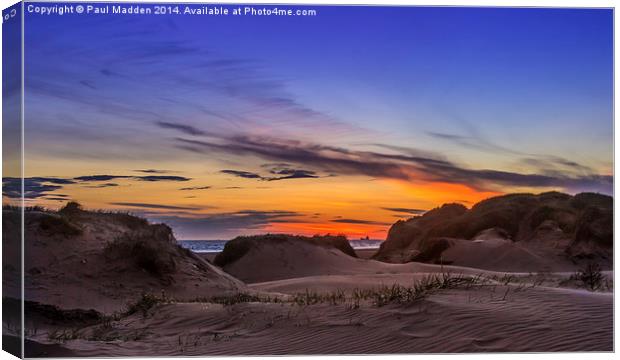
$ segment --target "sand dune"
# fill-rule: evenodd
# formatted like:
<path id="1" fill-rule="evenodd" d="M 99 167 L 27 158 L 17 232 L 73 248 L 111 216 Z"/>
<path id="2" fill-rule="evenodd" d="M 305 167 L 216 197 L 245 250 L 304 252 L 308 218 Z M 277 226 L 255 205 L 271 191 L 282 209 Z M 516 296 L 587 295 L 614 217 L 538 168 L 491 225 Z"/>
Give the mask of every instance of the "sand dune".
<path id="1" fill-rule="evenodd" d="M 613 271 L 604 272 L 602 286 L 595 292 L 586 291 L 572 275 L 575 270 L 555 271 L 564 265 L 561 260 L 542 257 L 530 247 L 515 250 L 515 245 L 489 231 L 472 240 L 440 238 L 451 243 L 440 254 L 451 265 L 416 262 L 392 263 L 354 257 L 339 239 L 318 244 L 319 238 L 277 236 L 255 237 L 228 248 L 220 259 L 223 269 L 177 246 L 170 228 L 164 225 L 152 225 L 137 217 L 77 210 L 69 213 L 29 212 L 27 216 L 26 312 L 27 356 L 42 356 L 249 355 L 343 354 L 551 351 L 613 351 Z M 411 289 L 433 277 L 461 279 L 444 286 L 433 285 L 418 293 Z M 413 298 L 390 298 L 389 287 L 396 284 L 420 295 Z M 19 317 L 4 318 L 5 341 L 15 341 L 11 334 Z M 4 229 L 11 229 L 19 219 L 5 210 Z M 13 299 L 4 298 L 4 305 L 10 307 Z"/>
<path id="2" fill-rule="evenodd" d="M 317 275 L 368 272 L 367 261 L 356 258 L 346 254 L 338 248 L 326 246 L 320 246 L 301 239 L 292 237 L 274 239 L 268 237 L 257 237 L 248 244 L 246 251 L 232 262 L 224 264 L 223 268 L 226 272 L 247 283 Z M 229 256 L 230 249 L 226 248 L 218 257 Z"/>
<path id="3" fill-rule="evenodd" d="M 150 225 L 141 219 L 123 214 L 110 214 L 82 211 L 72 214 L 61 214 L 31 211 L 26 213 L 25 271 L 25 299 L 66 308 L 91 308 L 108 313 L 122 309 L 127 303 L 140 297 L 141 293 L 165 293 L 176 298 L 187 298 L 204 297 L 225 292 L 235 292 L 244 288 L 244 284 L 197 256 L 177 246 L 170 228 L 164 225 Z M 17 231 L 19 218 L 16 212 L 4 211 L 3 229 Z M 5 269 L 18 269 L 18 258 L 5 259 Z"/>
<path id="4" fill-rule="evenodd" d="M 411 273 L 416 272 L 441 272 L 441 266 L 419 263 L 397 264 L 391 264 L 373 260 L 354 258 L 334 248 L 321 247 L 301 241 L 292 240 L 272 243 L 267 242 L 258 244 L 252 247 L 241 257 L 237 260 L 224 266 L 225 271 L 235 277 L 247 283 L 254 283 L 277 280 L 301 278 L 326 275 L 354 275 Z"/>
<path id="5" fill-rule="evenodd" d="M 453 273 L 474 274 L 484 272 L 495 271 L 499 273 L 512 272 L 574 271 L 575 266 L 564 258 L 551 256 L 543 257 L 512 242 L 499 239 L 482 239 L 475 241 L 452 239 L 444 239 L 451 242 L 450 246 L 443 254 L 444 263 L 449 265 L 428 264 L 417 262 L 411 262 L 400 264 L 351 257 L 334 248 L 322 247 L 294 240 L 273 242 L 259 240 L 235 261 L 222 267 L 226 272 L 247 283 L 255 283 L 277 280 L 329 275 L 406 274 L 449 271 Z"/>
<path id="6" fill-rule="evenodd" d="M 534 249 L 505 239 L 486 239 L 472 240 L 439 238 L 435 240 L 448 242 L 447 248 L 433 262 L 469 267 L 499 271 L 517 272 L 530 271 L 562 271 L 575 270 L 576 265 L 564 256 L 555 252 Z"/>
<path id="7" fill-rule="evenodd" d="M 327 293 L 341 291 L 348 293 L 357 290 L 377 289 L 386 286 L 397 284 L 404 286 L 410 286 L 426 277 L 440 276 L 464 276 L 472 278 L 482 278 L 487 284 L 504 285 L 547 287 L 547 288 L 580 289 L 584 288 L 578 282 L 571 279 L 572 272 L 551 272 L 533 273 L 529 272 L 521 273 L 487 271 L 473 268 L 441 266 L 410 263 L 408 267 L 395 267 L 388 273 L 341 275 L 322 275 L 270 281 L 249 284 L 250 288 L 259 292 L 285 294 L 291 295 L 307 292 Z M 605 287 L 609 284 L 610 288 L 604 290 L 610 291 L 614 280 L 613 271 L 606 271 L 602 273 L 605 278 Z"/>
<path id="8" fill-rule="evenodd" d="M 512 194 L 495 197 L 479 202 L 469 209 L 460 204 L 447 204 L 405 221 L 400 220 L 391 227 L 386 240 L 374 257 L 379 260 L 393 262 L 420 261 L 434 263 L 441 261 L 486 269 L 509 271 L 541 270 L 545 268 L 554 271 L 578 268 L 588 262 L 595 261 L 608 270 L 612 268 L 613 224 L 613 199 L 608 196 L 590 193 L 582 193 L 574 196 L 556 192 L 537 194 Z"/>
<path id="9" fill-rule="evenodd" d="M 65 343 L 62 349 L 80 356 L 129 356 L 142 354 L 145 350 L 160 355 L 239 355 L 423 353 L 533 351 L 612 351 L 612 295 L 564 289 L 538 288 L 519 288 L 512 286 L 485 286 L 473 289 L 445 290 L 409 305 L 391 305 L 380 307 L 365 304 L 355 310 L 344 305 L 323 304 L 307 306 L 266 303 L 247 303 L 225 306 L 214 304 L 178 304 L 160 305 L 145 318 L 137 314 L 113 324 L 105 331 L 116 337 L 140 336 L 140 341 L 126 342 L 99 342 L 76 340 Z M 43 334 L 38 337 L 43 343 L 46 338 Z M 85 334 L 97 328 L 83 330 Z"/>

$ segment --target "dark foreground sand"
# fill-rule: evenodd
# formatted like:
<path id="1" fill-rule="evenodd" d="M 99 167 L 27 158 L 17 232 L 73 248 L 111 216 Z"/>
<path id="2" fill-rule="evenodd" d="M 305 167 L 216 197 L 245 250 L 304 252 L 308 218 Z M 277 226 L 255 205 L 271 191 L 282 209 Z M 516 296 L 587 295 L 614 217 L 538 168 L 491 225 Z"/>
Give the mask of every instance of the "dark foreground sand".
<path id="1" fill-rule="evenodd" d="M 494 352 L 613 351 L 613 296 L 611 290 L 592 292 L 563 283 L 571 273 L 501 273 L 483 270 L 416 263 L 390 264 L 369 260 L 351 258 L 346 255 L 318 249 L 316 254 L 307 254 L 312 259 L 327 255 L 335 265 L 326 270 L 333 272 L 338 264 L 347 265 L 336 274 L 323 274 L 251 283 L 248 291 L 261 297 L 281 300 L 240 302 L 226 305 L 205 301 L 159 303 L 144 312 L 139 312 L 108 323 L 81 327 L 40 327 L 30 338 L 29 356 L 138 356 L 152 353 L 162 356 L 339 354 Z M 395 284 L 408 286 L 429 276 L 442 276 L 447 273 L 480 278 L 480 282 L 473 285 L 434 290 L 418 300 L 406 303 L 390 303 L 379 307 L 372 299 L 354 300 L 354 292 L 374 290 Z M 303 274 L 308 265 L 302 261 L 289 262 L 284 256 L 285 266 L 292 273 Z M 344 300 L 305 303 L 304 299 L 343 293 Z M 243 275 L 253 274 L 260 277 L 272 274 L 271 269 L 254 268 Z M 50 340 L 50 334 L 57 336 L 70 333 L 68 340 Z M 604 272 L 608 280 L 613 281 L 613 272 Z M 317 269 L 307 269 L 315 274 Z"/>
<path id="2" fill-rule="evenodd" d="M 613 315 L 613 297 L 611 293 L 593 293 L 583 290 L 537 286 L 489 284 L 484 286 L 440 291 L 411 304 L 392 304 L 380 307 L 365 302 L 356 307 L 352 303 L 303 305 L 284 303 L 241 303 L 228 306 L 206 303 L 178 303 L 157 305 L 146 314 L 135 314 L 112 324 L 109 329 L 101 330 L 101 324 L 79 331 L 86 340 L 91 336 L 109 336 L 110 341 L 93 341 L 78 339 L 44 349 L 48 355 L 57 354 L 87 356 L 134 356 L 148 354 L 169 355 L 242 355 L 413 353 L 490 352 L 612 351 Z M 331 289 L 333 283 L 355 284 L 358 289 L 378 286 L 390 277 L 363 276 L 328 276 L 279 281 L 252 285 L 256 289 L 277 289 L 280 294 L 305 292 L 308 287 Z M 36 336 L 43 343 L 50 343 L 44 334 Z M 411 274 L 394 275 L 402 281 Z M 136 339 L 123 342 L 117 339 Z"/>

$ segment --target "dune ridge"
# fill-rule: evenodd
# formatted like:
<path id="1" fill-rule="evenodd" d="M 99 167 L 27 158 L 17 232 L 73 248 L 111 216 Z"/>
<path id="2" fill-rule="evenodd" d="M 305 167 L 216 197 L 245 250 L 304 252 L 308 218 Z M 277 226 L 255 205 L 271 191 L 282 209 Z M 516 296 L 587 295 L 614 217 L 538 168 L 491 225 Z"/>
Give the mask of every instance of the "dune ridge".
<path id="1" fill-rule="evenodd" d="M 605 268 L 610 269 L 612 265 L 613 231 L 613 199 L 607 195 L 583 193 L 573 196 L 557 192 L 539 194 L 512 194 L 495 197 L 480 202 L 468 209 L 460 204 L 447 204 L 407 220 L 399 220 L 390 228 L 387 238 L 373 258 L 381 261 L 396 262 L 416 261 L 451 264 L 506 271 L 524 271 L 529 266 L 539 267 L 545 264 L 550 272 L 577 268 L 588 262 L 595 261 Z"/>

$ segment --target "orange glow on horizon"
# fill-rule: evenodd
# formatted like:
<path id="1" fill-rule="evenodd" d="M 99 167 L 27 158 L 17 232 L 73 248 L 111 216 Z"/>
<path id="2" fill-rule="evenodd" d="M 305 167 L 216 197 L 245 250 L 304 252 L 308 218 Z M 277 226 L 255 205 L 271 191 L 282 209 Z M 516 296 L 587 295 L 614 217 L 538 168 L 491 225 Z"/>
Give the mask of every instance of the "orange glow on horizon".
<path id="1" fill-rule="evenodd" d="M 384 240 L 388 230 L 391 225 L 376 225 L 356 224 L 336 223 L 332 222 L 322 223 L 306 223 L 300 222 L 298 223 L 272 223 L 264 229 L 266 232 L 291 234 L 308 236 L 329 234 L 334 235 L 344 235 L 349 239 L 355 239 L 368 236 L 372 239 L 377 239 Z"/>
<path id="2" fill-rule="evenodd" d="M 469 208 L 473 205 L 488 198 L 504 194 L 504 192 L 494 191 L 479 191 L 467 185 L 441 182 L 417 183 L 413 184 L 401 181 L 387 180 L 385 181 L 395 183 L 402 187 L 405 193 L 415 198 L 423 199 L 427 202 L 432 203 L 432 207 L 426 210 L 448 203 L 461 203 Z"/>

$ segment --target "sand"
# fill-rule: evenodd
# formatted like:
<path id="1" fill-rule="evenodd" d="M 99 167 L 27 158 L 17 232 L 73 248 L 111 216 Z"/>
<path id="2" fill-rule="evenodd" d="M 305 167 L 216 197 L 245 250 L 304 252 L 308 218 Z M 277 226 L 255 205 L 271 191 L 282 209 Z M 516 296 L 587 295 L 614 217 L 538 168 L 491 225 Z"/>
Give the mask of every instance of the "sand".
<path id="1" fill-rule="evenodd" d="M 210 262 L 213 263 L 214 258 L 220 253 L 218 252 L 212 252 L 208 253 L 197 253 L 197 255 Z"/>
<path id="2" fill-rule="evenodd" d="M 249 284 L 279 280 L 328 275 L 368 275 L 430 273 L 449 272 L 455 274 L 462 274 L 476 275 L 481 273 L 501 275 L 505 273 L 525 274 L 543 272 L 572 272 L 577 268 L 563 259 L 549 257 L 545 259 L 532 255 L 518 257 L 523 250 L 515 251 L 513 245 L 509 245 L 508 249 L 503 245 L 490 244 L 482 242 L 471 245 L 461 242 L 447 250 L 448 254 L 453 255 L 450 262 L 460 265 L 445 265 L 414 262 L 402 263 L 388 263 L 376 260 L 351 257 L 336 249 L 324 248 L 302 243 L 298 244 L 280 243 L 253 248 L 240 259 L 223 267 L 224 271 Z M 484 267 L 474 267 L 470 264 L 476 261 L 483 263 Z M 487 250 L 478 255 L 471 249 L 483 249 Z M 459 252 L 460 248 L 467 250 Z"/>
<path id="3" fill-rule="evenodd" d="M 446 264 L 468 267 L 474 267 L 488 270 L 517 272 L 530 271 L 566 271 L 575 270 L 576 266 L 565 257 L 554 251 L 548 251 L 544 249 L 538 249 L 522 245 L 509 240 L 497 239 L 484 239 L 478 240 L 450 239 L 453 245 L 441 254 L 442 261 Z"/>
<path id="4" fill-rule="evenodd" d="M 27 241 L 25 245 L 25 300 L 54 305 L 66 309 L 93 309 L 106 313 L 123 310 L 127 304 L 139 298 L 142 293 L 166 294 L 181 299 L 211 296 L 229 292 L 237 292 L 245 289 L 245 285 L 217 267 L 190 253 L 185 253 L 178 248 L 168 228 L 163 226 L 138 224 L 131 228 L 113 214 L 82 212 L 79 219 L 71 220 L 83 231 L 79 234 L 71 235 L 56 233 L 52 235 L 42 230 L 41 223 L 55 224 L 59 216 L 41 212 L 29 212 L 26 217 Z M 154 251 L 166 261 L 170 256 L 175 265 L 175 271 L 157 276 L 135 266 L 133 256 L 106 255 L 105 250 L 109 243 L 127 233 L 140 233 L 150 231 L 147 240 L 158 246 Z M 6 223 L 11 219 L 5 213 L 4 228 L 18 229 L 18 224 Z M 6 264 L 18 270 L 18 258 L 6 259 Z M 19 284 L 6 284 L 8 289 L 16 288 Z"/>
<path id="5" fill-rule="evenodd" d="M 555 351 L 612 351 L 612 310 L 613 296 L 609 293 L 592 293 L 580 290 L 544 288 L 521 288 L 501 285 L 457 290 L 442 291 L 409 305 L 392 305 L 378 307 L 366 304 L 354 310 L 345 305 L 322 304 L 307 306 L 265 303 L 246 303 L 229 306 L 214 304 L 183 303 L 158 306 L 145 318 L 137 314 L 112 324 L 107 331 L 113 337 L 140 337 L 140 341 L 115 341 L 105 342 L 78 340 L 68 341 L 54 351 L 70 352 L 78 356 L 134 356 L 146 353 L 161 355 L 248 355 L 426 353 L 530 351 L 542 352 Z M 34 337 L 44 343 L 46 335 L 42 334 Z"/>
<path id="6" fill-rule="evenodd" d="M 355 249 L 355 252 L 358 257 L 362 259 L 370 259 L 377 251 L 377 249 Z M 211 252 L 209 253 L 197 253 L 197 255 L 209 261 L 210 262 L 212 262 L 219 252 Z"/>
<path id="7" fill-rule="evenodd" d="M 604 286 L 592 293 L 571 278 L 574 270 L 550 271 L 541 267 L 541 261 L 556 264 L 553 259 L 513 258 L 509 256 L 488 259 L 471 256 L 472 250 L 458 253 L 459 245 L 448 250 L 465 266 L 418 263 L 393 264 L 372 260 L 368 251 L 358 252 L 358 257 L 352 257 L 337 249 L 308 244 L 280 243 L 252 248 L 240 258 L 221 269 L 204 260 L 215 254 L 196 255 L 164 246 L 175 257 L 176 269 L 166 280 L 137 270 L 123 260 L 106 261 L 101 256 L 106 238 L 127 230 L 115 221 L 98 217 L 82 223 L 85 233 L 68 239 L 49 238 L 36 231 L 27 249 L 41 267 L 41 272 L 33 271 L 27 278 L 27 300 L 57 306 L 52 308 L 29 302 L 27 314 L 27 356 L 114 356 L 354 354 L 488 352 L 613 351 L 613 271 L 604 272 Z M 390 302 L 382 306 L 374 296 L 354 302 L 353 293 L 376 291 L 395 284 L 408 287 L 431 276 L 460 276 L 477 279 L 471 284 L 432 289 L 415 300 L 404 303 Z M 126 302 L 137 300 L 143 292 L 156 299 L 133 314 L 124 313 Z M 328 299 L 329 294 L 342 294 L 344 300 L 334 301 L 324 300 L 310 305 L 299 302 L 304 296 Z M 471 265 L 477 261 L 489 267 L 490 261 L 501 262 L 503 271 L 481 269 Z M 8 317 L 3 324 L 6 341 L 12 341 L 13 327 Z M 237 293 L 249 294 L 241 301 L 231 295 Z M 166 299 L 157 299 L 163 289 Z M 491 244 L 500 249 L 502 244 Z"/>
<path id="8" fill-rule="evenodd" d="M 378 249 L 355 249 L 355 252 L 358 257 L 364 259 L 369 259 L 376 253 Z"/>
<path id="9" fill-rule="evenodd" d="M 308 254 L 309 258 L 324 256 L 332 260 L 331 266 L 310 272 L 324 274 L 256 282 L 248 285 L 253 293 L 283 299 L 305 292 L 324 294 L 341 291 L 348 297 L 356 290 L 378 288 L 395 284 L 409 286 L 427 276 L 451 273 L 473 277 L 480 276 L 487 280 L 475 286 L 432 291 L 426 297 L 408 304 L 390 304 L 380 307 L 367 299 L 355 308 L 352 301 L 335 304 L 298 305 L 292 302 L 252 302 L 229 305 L 179 302 L 157 305 L 144 314 L 136 314 L 123 318 L 104 327 L 100 324 L 81 328 L 77 339 L 58 343 L 49 340 L 50 329 L 39 329 L 39 334 L 30 338 L 36 343 L 31 354 L 86 356 L 135 356 L 155 353 L 162 356 L 185 355 L 245 355 L 415 353 L 490 352 L 610 351 L 613 347 L 613 294 L 608 290 L 594 292 L 558 285 L 572 273 L 507 273 L 460 267 L 416 263 L 402 264 L 387 264 L 372 260 L 357 259 L 315 247 L 316 254 Z M 287 277 L 265 269 L 255 272 L 258 277 Z M 605 272 L 608 278 L 613 281 L 613 273 Z M 301 262 L 300 269 L 309 265 Z M 328 274 L 337 270 L 341 274 Z M 92 340 L 95 333 L 98 341 Z"/>

